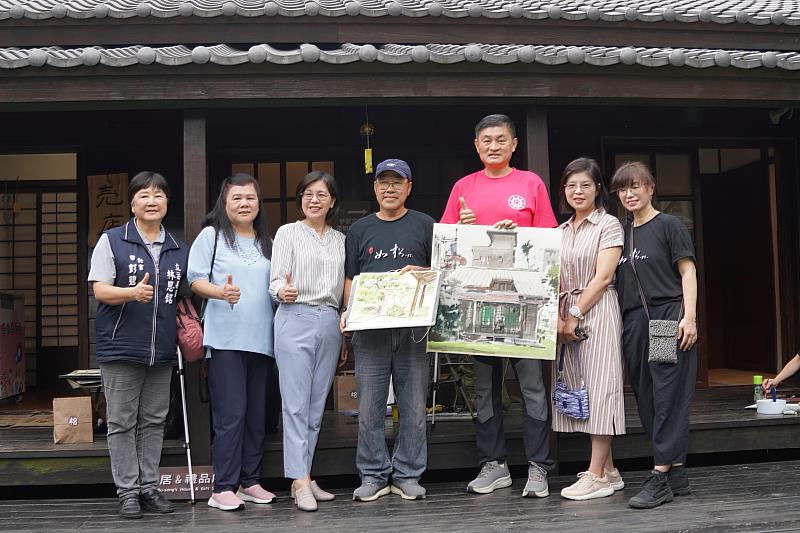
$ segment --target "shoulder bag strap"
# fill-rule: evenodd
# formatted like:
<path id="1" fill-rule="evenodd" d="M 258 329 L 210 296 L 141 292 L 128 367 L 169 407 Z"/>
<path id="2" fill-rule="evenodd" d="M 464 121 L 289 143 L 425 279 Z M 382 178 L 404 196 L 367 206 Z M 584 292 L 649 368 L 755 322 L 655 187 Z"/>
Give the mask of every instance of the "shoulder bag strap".
<path id="1" fill-rule="evenodd" d="M 634 231 L 633 221 L 631 221 L 630 230 L 630 236 L 629 261 L 636 280 L 638 290 L 646 316 L 650 320 L 649 310 L 635 266 L 634 253 Z"/>
<path id="2" fill-rule="evenodd" d="M 214 236 L 214 242 L 212 255 L 210 269 L 208 277 L 208 281 L 211 283 L 214 264 L 217 250 L 218 235 L 215 229 Z M 199 317 L 201 322 L 204 320 L 207 303 L 207 299 L 203 299 L 202 306 Z"/>

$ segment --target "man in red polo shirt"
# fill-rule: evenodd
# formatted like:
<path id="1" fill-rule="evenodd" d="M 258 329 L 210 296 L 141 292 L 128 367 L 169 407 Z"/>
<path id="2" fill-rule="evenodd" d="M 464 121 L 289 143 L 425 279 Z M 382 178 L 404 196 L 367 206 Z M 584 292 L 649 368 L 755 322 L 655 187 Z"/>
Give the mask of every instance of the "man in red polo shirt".
<path id="1" fill-rule="evenodd" d="M 454 186 L 442 217 L 441 223 L 452 223 L 490 225 L 500 228 L 512 229 L 518 226 L 554 228 L 557 224 L 546 188 L 540 177 L 533 173 L 510 167 L 510 160 L 518 144 L 513 123 L 507 115 L 490 115 L 480 120 L 475 129 L 475 146 L 484 168 L 459 180 Z M 503 358 L 487 356 L 474 356 L 475 382 L 475 397 L 477 410 L 476 431 L 476 444 L 481 470 L 478 476 L 468 484 L 467 491 L 482 494 L 492 493 L 495 489 L 511 486 L 512 481 L 507 464 L 501 395 L 503 380 Z M 529 463 L 528 481 L 522 493 L 523 497 L 545 497 L 549 495 L 547 475 L 554 465 L 549 456 L 549 440 L 548 405 L 540 360 L 510 358 L 519 382 L 522 395 L 523 431 L 526 455 Z"/>

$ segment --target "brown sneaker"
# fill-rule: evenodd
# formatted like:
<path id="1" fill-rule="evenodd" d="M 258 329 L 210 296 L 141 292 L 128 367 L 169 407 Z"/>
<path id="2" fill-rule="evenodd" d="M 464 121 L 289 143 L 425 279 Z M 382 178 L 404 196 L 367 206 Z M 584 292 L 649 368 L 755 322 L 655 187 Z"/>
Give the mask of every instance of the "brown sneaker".
<path id="1" fill-rule="evenodd" d="M 579 473 L 577 482 L 561 490 L 561 496 L 567 499 L 579 501 L 611 496 L 614 492 L 607 479 L 598 477 L 589 471 Z"/>
<path id="2" fill-rule="evenodd" d="M 611 471 L 605 471 L 605 476 L 613 490 L 615 491 L 621 490 L 626 486 L 617 468 L 615 468 Z"/>

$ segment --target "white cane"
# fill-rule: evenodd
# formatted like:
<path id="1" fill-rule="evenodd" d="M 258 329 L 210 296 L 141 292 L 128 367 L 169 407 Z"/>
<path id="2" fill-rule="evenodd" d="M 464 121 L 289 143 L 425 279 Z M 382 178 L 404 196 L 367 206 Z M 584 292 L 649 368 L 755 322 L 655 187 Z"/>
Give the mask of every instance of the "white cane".
<path id="1" fill-rule="evenodd" d="M 189 433 L 188 422 L 186 397 L 185 386 L 185 372 L 182 359 L 182 355 L 178 347 L 177 358 L 178 356 L 178 370 L 180 383 L 184 431 L 185 437 L 185 445 L 187 457 L 191 505 L 195 503 L 194 482 L 193 475 Z"/>

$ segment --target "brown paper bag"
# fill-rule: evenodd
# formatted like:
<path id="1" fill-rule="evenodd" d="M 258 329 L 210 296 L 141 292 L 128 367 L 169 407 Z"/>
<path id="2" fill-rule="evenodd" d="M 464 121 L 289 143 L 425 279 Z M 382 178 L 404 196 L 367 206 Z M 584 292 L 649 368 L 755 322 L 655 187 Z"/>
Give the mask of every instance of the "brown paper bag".
<path id="1" fill-rule="evenodd" d="M 334 411 L 341 412 L 358 409 L 358 393 L 355 380 L 355 375 L 351 373 L 343 373 L 343 374 L 335 376 L 333 388 L 334 390 Z"/>
<path id="2" fill-rule="evenodd" d="M 53 432 L 55 443 L 93 443 L 93 431 L 91 399 L 87 397 L 71 397 L 69 398 L 54 398 L 53 403 L 54 427 Z"/>

